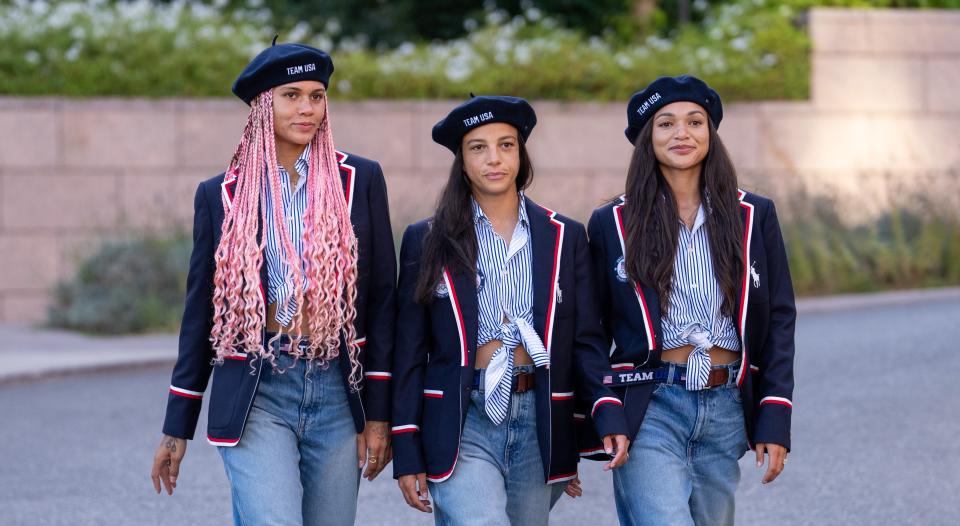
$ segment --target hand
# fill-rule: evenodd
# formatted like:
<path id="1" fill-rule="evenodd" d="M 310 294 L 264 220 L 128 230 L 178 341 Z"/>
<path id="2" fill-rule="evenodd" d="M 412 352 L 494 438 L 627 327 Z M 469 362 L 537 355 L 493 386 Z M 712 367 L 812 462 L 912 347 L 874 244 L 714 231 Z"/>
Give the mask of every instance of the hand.
<path id="1" fill-rule="evenodd" d="M 392 461 L 392 450 L 390 446 L 390 432 L 388 422 L 380 421 L 368 421 L 362 434 L 357 434 L 358 467 L 362 469 L 366 465 L 363 477 L 371 481 Z"/>
<path id="2" fill-rule="evenodd" d="M 565 493 L 572 498 L 576 498 L 582 496 L 582 491 L 581 482 L 578 476 L 572 480 L 568 483 L 565 489 Z"/>
<path id="3" fill-rule="evenodd" d="M 185 454 L 187 443 L 186 439 L 178 438 L 164 435 L 155 453 L 151 477 L 157 495 L 161 490 L 161 482 L 168 495 L 172 495 L 176 487 L 176 483 L 181 462 Z"/>
<path id="4" fill-rule="evenodd" d="M 398 483 L 404 498 L 408 505 L 420 511 L 428 513 L 432 513 L 425 473 L 419 473 L 399 476 Z"/>
<path id="5" fill-rule="evenodd" d="M 763 464 L 765 451 L 769 456 L 769 461 L 767 470 L 763 476 L 762 483 L 767 484 L 774 481 L 784 469 L 788 454 L 787 450 L 784 446 L 776 444 L 758 443 L 756 447 L 757 468 L 761 468 Z"/>
<path id="6" fill-rule="evenodd" d="M 629 458 L 628 448 L 630 440 L 624 435 L 607 435 L 603 437 L 604 450 L 607 454 L 613 456 L 612 460 L 604 466 L 604 472 L 621 466 L 626 463 Z"/>

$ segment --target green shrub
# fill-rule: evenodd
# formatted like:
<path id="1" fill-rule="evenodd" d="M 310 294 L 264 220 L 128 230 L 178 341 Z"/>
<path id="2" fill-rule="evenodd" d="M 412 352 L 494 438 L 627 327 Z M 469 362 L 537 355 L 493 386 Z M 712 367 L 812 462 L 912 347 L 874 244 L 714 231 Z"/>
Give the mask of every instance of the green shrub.
<path id="1" fill-rule="evenodd" d="M 467 36 L 446 42 L 404 43 L 391 50 L 365 48 L 363 38 L 334 40 L 302 23 L 283 33 L 281 41 L 303 41 L 331 51 L 338 66 L 331 90 L 338 99 L 465 97 L 467 93 L 509 93 L 534 99 L 589 100 L 623 100 L 657 76 L 689 72 L 704 77 L 728 100 L 804 98 L 808 94 L 809 42 L 804 31 L 794 26 L 795 11 L 760 0 L 744 0 L 707 9 L 702 24 L 691 24 L 671 35 L 639 37 L 627 41 L 613 30 L 606 36 L 585 36 L 530 8 L 524 16 L 509 16 L 505 10 L 490 10 L 478 28 Z M 155 5 L 145 0 L 113 3 L 100 0 L 49 3 L 19 1 L 0 6 L 0 94 L 16 95 L 125 96 L 227 96 L 234 78 L 254 54 L 268 45 L 273 33 L 270 11 L 245 9 L 221 10 L 208 5 L 182 2 Z"/>
<path id="2" fill-rule="evenodd" d="M 72 279 L 60 282 L 55 289 L 52 304 L 48 311 L 48 321 L 51 326 L 87 332 L 106 334 L 136 333 L 155 330 L 175 330 L 180 322 L 184 300 L 186 275 L 192 242 L 189 235 L 180 233 L 170 236 L 151 235 L 120 241 L 106 242 L 93 255 L 81 261 Z"/>
<path id="3" fill-rule="evenodd" d="M 812 198 L 791 206 L 802 208 L 781 219 L 796 294 L 802 296 L 953 285 L 960 285 L 960 220 L 901 209 L 888 212 L 869 224 L 849 228 L 842 222 L 836 204 L 824 199 Z M 72 278 L 57 285 L 48 317 L 50 325 L 80 331 L 113 334 L 176 329 L 181 316 L 185 292 L 185 281 L 191 242 L 189 235 L 181 233 L 170 236 L 147 235 L 122 241 L 107 242 L 93 255 L 81 262 Z"/>
<path id="4" fill-rule="evenodd" d="M 900 209 L 887 212 L 871 224 L 852 227 L 845 227 L 834 204 L 821 200 L 809 205 L 812 213 L 798 214 L 794 220 L 784 223 L 783 232 L 795 289 L 799 295 L 813 295 L 952 285 L 960 284 L 960 222 L 954 219 Z"/>

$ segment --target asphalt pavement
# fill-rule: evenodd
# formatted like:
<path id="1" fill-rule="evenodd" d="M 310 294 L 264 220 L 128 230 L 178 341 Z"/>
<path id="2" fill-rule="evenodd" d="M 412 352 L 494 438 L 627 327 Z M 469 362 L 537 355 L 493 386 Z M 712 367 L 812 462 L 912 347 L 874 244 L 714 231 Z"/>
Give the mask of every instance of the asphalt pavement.
<path id="1" fill-rule="evenodd" d="M 738 494 L 737 524 L 750 525 L 891 524 L 960 525 L 960 410 L 958 406 L 960 362 L 960 297 L 949 295 L 924 297 L 923 301 L 850 303 L 839 308 L 805 309 L 798 322 L 792 451 L 787 469 L 774 484 L 763 486 L 750 453 L 742 460 L 743 476 Z M 190 443 L 175 496 L 154 495 L 148 476 L 154 448 L 159 440 L 169 377 L 169 364 L 136 369 L 94 367 L 87 373 L 0 384 L 0 525 L 229 525 L 229 490 L 216 449 L 201 440 Z M 580 464 L 585 496 L 575 500 L 564 497 L 551 514 L 552 525 L 616 525 L 610 477 L 595 462 Z M 388 472 L 372 483 L 362 482 L 357 523 L 368 526 L 433 524 L 431 518 L 407 507 Z"/>

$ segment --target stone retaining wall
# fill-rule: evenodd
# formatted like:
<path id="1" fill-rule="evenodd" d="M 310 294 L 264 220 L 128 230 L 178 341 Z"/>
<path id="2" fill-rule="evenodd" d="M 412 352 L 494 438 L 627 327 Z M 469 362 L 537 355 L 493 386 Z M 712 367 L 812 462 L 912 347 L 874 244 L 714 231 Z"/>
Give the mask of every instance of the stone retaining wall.
<path id="1" fill-rule="evenodd" d="M 960 209 L 960 97 L 956 96 L 960 75 L 960 11 L 858 10 L 814 10 L 809 17 L 814 48 L 811 101 L 728 104 L 720 131 L 738 167 L 743 185 L 787 202 L 795 190 L 831 196 L 846 204 L 852 221 L 919 196 L 935 196 L 931 202 L 955 211 Z M 106 236 L 131 229 L 162 228 L 189 222 L 196 183 L 221 171 L 234 150 L 246 115 L 246 107 L 237 100 L 165 100 L 30 98 L 0 98 L 0 322 L 42 321 L 51 288 L 57 279 L 70 274 L 77 258 Z M 583 221 L 602 200 L 621 193 L 631 148 L 621 133 L 625 123 L 625 104 L 534 102 L 540 120 L 530 142 L 537 169 L 531 195 L 542 203 Z M 430 212 L 451 161 L 449 152 L 430 141 L 430 127 L 451 108 L 452 101 L 379 101 L 334 103 L 331 110 L 338 148 L 380 160 L 386 172 L 395 231 Z"/>

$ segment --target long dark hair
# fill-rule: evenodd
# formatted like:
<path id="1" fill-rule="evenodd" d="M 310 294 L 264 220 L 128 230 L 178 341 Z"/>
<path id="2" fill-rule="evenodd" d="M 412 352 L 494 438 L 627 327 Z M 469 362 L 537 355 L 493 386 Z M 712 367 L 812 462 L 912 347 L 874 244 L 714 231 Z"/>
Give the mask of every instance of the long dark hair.
<path id="1" fill-rule="evenodd" d="M 653 124 L 652 118 L 644 127 L 637 138 L 626 181 L 626 202 L 623 209 L 625 218 L 625 267 L 630 278 L 653 288 L 659 296 L 661 311 L 667 312 L 672 291 L 673 271 L 679 234 L 678 226 L 679 216 L 676 200 L 671 188 L 661 172 L 652 144 Z M 730 316 L 736 303 L 737 277 L 743 268 L 743 226 L 740 218 L 737 177 L 728 153 L 709 118 L 709 150 L 702 163 L 700 182 L 700 195 L 706 214 L 706 224 L 714 274 L 724 298 L 720 312 Z"/>
<path id="2" fill-rule="evenodd" d="M 477 244 L 471 200 L 472 187 L 464 168 L 462 148 L 456 154 L 449 173 L 449 178 L 440 195 L 429 231 L 426 235 L 423 243 L 420 272 L 414 296 L 415 300 L 421 304 L 428 304 L 433 301 L 437 285 L 441 279 L 442 272 L 445 267 L 453 273 L 476 273 Z M 524 190 L 530 186 L 534 173 L 532 163 L 522 138 L 518 136 L 519 158 L 520 162 L 516 183 L 517 191 Z"/>

